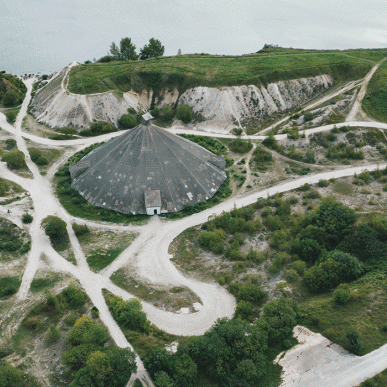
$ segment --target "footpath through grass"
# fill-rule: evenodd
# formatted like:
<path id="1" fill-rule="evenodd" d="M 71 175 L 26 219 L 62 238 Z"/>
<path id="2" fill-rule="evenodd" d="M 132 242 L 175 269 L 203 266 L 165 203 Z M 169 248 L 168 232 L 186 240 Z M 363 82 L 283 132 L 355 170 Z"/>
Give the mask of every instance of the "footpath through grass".
<path id="1" fill-rule="evenodd" d="M 387 61 L 384 61 L 379 68 L 375 73 L 369 82 L 367 90 L 366 95 L 363 101 L 362 106 L 365 112 L 370 116 L 378 121 L 387 122 Z"/>
<path id="2" fill-rule="evenodd" d="M 125 61 L 105 63 L 96 63 L 77 66 L 71 69 L 68 88 L 70 92 L 80 94 L 98 93 L 113 90 L 120 92 L 126 92 L 132 90 L 139 92 L 145 89 L 152 89 L 156 95 L 163 89 L 176 87 L 181 93 L 190 88 L 198 86 L 220 87 L 252 84 L 259 85 L 280 81 L 327 74 L 331 75 L 336 81 L 356 79 L 364 77 L 374 64 L 387 55 L 387 50 L 359 50 L 335 51 L 299 50 L 277 48 L 260 51 L 259 53 L 241 56 L 216 56 L 204 54 L 187 55 L 168 57 L 161 57 L 143 61 Z"/>

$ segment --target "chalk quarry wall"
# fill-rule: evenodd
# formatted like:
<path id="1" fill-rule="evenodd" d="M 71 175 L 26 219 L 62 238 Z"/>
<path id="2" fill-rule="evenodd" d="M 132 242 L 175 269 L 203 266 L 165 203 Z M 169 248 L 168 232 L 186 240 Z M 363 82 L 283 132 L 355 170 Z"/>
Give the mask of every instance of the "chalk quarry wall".
<path id="1" fill-rule="evenodd" d="M 250 120 L 261 120 L 275 113 L 293 108 L 306 102 L 333 85 L 333 78 L 327 74 L 314 77 L 304 78 L 268 84 L 267 87 L 251 85 L 215 88 L 203 87 L 197 87 L 187 90 L 180 97 L 177 90 L 161 92 L 157 99 L 157 107 L 166 104 L 184 103 L 189 105 L 203 120 L 200 126 L 206 125 L 222 127 L 227 131 L 239 123 Z M 152 93 L 145 90 L 140 94 L 130 91 L 121 96 L 111 92 L 86 95 L 73 94 L 67 91 L 66 80 L 70 68 L 68 67 L 57 74 L 49 83 L 36 93 L 33 99 L 31 112 L 38 121 L 53 127 L 59 127 L 71 126 L 81 129 L 88 128 L 90 123 L 94 121 L 104 121 L 116 124 L 121 115 L 126 113 L 128 108 L 132 107 L 137 110 L 140 106 L 148 110 L 152 100 Z"/>

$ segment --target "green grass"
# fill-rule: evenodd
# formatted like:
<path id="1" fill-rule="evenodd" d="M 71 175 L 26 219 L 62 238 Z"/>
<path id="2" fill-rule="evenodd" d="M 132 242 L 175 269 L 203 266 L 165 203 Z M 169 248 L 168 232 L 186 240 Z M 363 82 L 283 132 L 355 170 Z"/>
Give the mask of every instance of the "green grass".
<path id="1" fill-rule="evenodd" d="M 378 374 L 372 378 L 367 380 L 361 384 L 360 383 L 360 387 L 383 387 L 387 386 L 387 370 L 384 370 L 384 371 L 379 374 Z"/>
<path id="2" fill-rule="evenodd" d="M 43 290 L 50 287 L 60 280 L 60 276 L 57 274 L 53 274 L 52 276 L 43 278 L 36 278 L 32 280 L 30 288 L 31 292 L 35 293 Z"/>
<path id="3" fill-rule="evenodd" d="M 362 107 L 367 114 L 378 121 L 387 122 L 387 61 L 384 61 L 376 72 L 375 72 L 368 85 L 367 92 L 362 104 Z"/>
<path id="4" fill-rule="evenodd" d="M 180 136 L 193 142 L 194 142 L 218 156 L 225 154 L 227 150 L 225 146 L 215 138 L 209 137 L 191 135 L 183 134 L 178 135 Z"/>
<path id="5" fill-rule="evenodd" d="M 138 281 L 129 274 L 123 269 L 118 269 L 110 278 L 113 283 L 132 294 L 140 299 L 151 303 L 157 307 L 162 308 L 171 308 L 174 310 L 178 310 L 184 307 L 191 307 L 194 302 L 201 302 L 197 295 L 187 288 L 181 287 L 173 287 L 169 289 L 158 289 L 146 283 L 145 284 Z"/>
<path id="6" fill-rule="evenodd" d="M 350 284 L 350 289 L 358 298 L 350 301 L 347 305 L 341 306 L 334 304 L 333 297 L 331 292 L 308 297 L 299 304 L 303 315 L 301 324 L 306 326 L 313 331 L 317 332 L 347 349 L 349 344 L 345 334 L 348 329 L 354 329 L 360 332 L 364 346 L 363 354 L 371 352 L 387 342 L 387 332 L 382 331 L 382 327 L 386 324 L 387 306 L 387 286 L 386 284 L 387 274 L 381 271 L 367 274 L 360 279 Z"/>
<path id="7" fill-rule="evenodd" d="M 104 92 L 112 90 L 122 93 L 132 89 L 139 92 L 144 89 L 153 89 L 156 94 L 163 88 L 178 87 L 180 94 L 189 88 L 197 86 L 207 86 L 211 87 L 243 85 L 249 84 L 264 85 L 273 82 L 323 74 L 330 74 L 336 81 L 358 79 L 365 76 L 375 62 L 386 56 L 387 50 L 359 50 L 337 51 L 298 50 L 277 48 L 250 55 L 238 56 L 217 56 L 202 54 L 176 56 L 172 57 L 160 57 L 145 61 L 137 61 L 101 63 L 94 63 L 73 67 L 70 72 L 69 91 L 74 93 L 85 94 Z"/>
<path id="8" fill-rule="evenodd" d="M 99 250 L 95 251 L 88 255 L 87 260 L 87 262 L 90 268 L 95 272 L 97 272 L 101 270 L 107 266 L 116 259 L 119 254 L 125 249 L 123 248 L 112 248 L 114 249 L 109 249 L 106 251 Z"/>

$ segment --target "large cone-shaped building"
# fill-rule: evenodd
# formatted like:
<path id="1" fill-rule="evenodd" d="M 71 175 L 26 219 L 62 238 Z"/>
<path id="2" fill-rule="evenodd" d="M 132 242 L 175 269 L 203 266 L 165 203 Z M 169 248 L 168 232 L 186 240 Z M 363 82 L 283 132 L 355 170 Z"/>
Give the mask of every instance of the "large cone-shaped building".
<path id="1" fill-rule="evenodd" d="M 180 211 L 186 203 L 194 204 L 212 197 L 226 178 L 224 159 L 213 154 L 199 145 L 146 122 L 98 147 L 78 162 L 70 166 L 73 187 L 91 204 L 123 213 L 144 214 L 155 214 Z"/>

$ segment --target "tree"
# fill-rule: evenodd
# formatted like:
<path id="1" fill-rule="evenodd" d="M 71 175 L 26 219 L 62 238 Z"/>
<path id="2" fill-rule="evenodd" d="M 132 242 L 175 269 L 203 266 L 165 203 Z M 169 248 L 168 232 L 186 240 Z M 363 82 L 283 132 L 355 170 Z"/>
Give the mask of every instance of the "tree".
<path id="1" fill-rule="evenodd" d="M 135 354 L 127 348 L 116 348 L 107 352 L 108 356 L 109 364 L 113 370 L 110 374 L 107 383 L 107 387 L 125 387 L 131 376 L 131 375 L 137 371 L 137 368 L 135 358 Z"/>
<path id="2" fill-rule="evenodd" d="M 171 356 L 165 348 L 154 348 L 148 351 L 147 350 L 144 361 L 144 365 L 151 376 L 154 377 L 159 373 L 162 372 L 168 373 L 170 369 Z"/>
<path id="3" fill-rule="evenodd" d="M 131 114 L 123 114 L 118 121 L 118 123 L 122 128 L 126 129 L 130 129 L 136 126 L 137 124 L 137 119 Z"/>
<path id="4" fill-rule="evenodd" d="M 17 114 L 16 112 L 12 110 L 9 110 L 5 112 L 7 120 L 9 123 L 13 123 L 16 119 Z"/>
<path id="5" fill-rule="evenodd" d="M 318 227 L 326 236 L 326 248 L 333 249 L 349 232 L 356 221 L 356 216 L 354 211 L 341 203 L 333 201 L 328 201 L 323 203 L 306 217 L 306 223 L 310 225 Z"/>
<path id="6" fill-rule="evenodd" d="M 321 247 L 317 241 L 313 239 L 306 238 L 301 240 L 297 238 L 292 244 L 292 252 L 296 253 L 303 261 L 311 262 L 314 263 L 320 256 L 322 251 Z"/>
<path id="7" fill-rule="evenodd" d="M 131 38 L 125 37 L 127 38 L 122 38 L 120 42 L 120 52 L 119 59 L 122 60 L 137 60 L 138 56 L 135 50 L 136 50 L 136 46 L 132 43 Z"/>
<path id="8" fill-rule="evenodd" d="M 120 58 L 120 50 L 114 42 L 112 42 L 110 49 L 110 53 L 112 57 L 116 60 L 119 60 Z"/>
<path id="9" fill-rule="evenodd" d="M 187 124 L 192 121 L 193 116 L 192 109 L 189 105 L 185 104 L 182 104 L 178 106 L 176 110 L 176 117 L 181 120 L 186 124 Z"/>
<path id="10" fill-rule="evenodd" d="M 2 160 L 3 161 L 7 163 L 7 167 L 11 169 L 19 169 L 23 167 L 25 163 L 24 160 L 25 160 L 25 156 L 23 152 L 18 150 L 13 150 L 3 155 Z"/>
<path id="11" fill-rule="evenodd" d="M 8 363 L 0 361 L 0 386 L 3 387 L 20 387 L 24 386 L 22 376 L 19 370 Z"/>
<path id="12" fill-rule="evenodd" d="M 172 120 L 173 116 L 173 111 L 170 105 L 165 104 L 161 109 L 161 117 L 164 122 L 168 122 L 168 121 Z"/>
<path id="13" fill-rule="evenodd" d="M 164 47 L 159 40 L 152 38 L 151 38 L 148 45 L 144 45 L 144 46 L 140 51 L 140 60 L 150 59 L 155 57 L 162 56 L 164 53 L 165 48 Z"/>
<path id="14" fill-rule="evenodd" d="M 89 369 L 89 373 L 91 377 L 94 381 L 96 386 L 101 387 L 108 386 L 107 381 L 110 374 L 113 370 L 109 363 L 107 354 L 100 351 L 96 351 L 91 353 L 87 361 L 87 368 Z"/>
<path id="15" fill-rule="evenodd" d="M 51 238 L 55 238 L 63 236 L 67 231 L 66 226 L 67 228 L 66 222 L 63 221 L 63 220 L 56 216 L 47 216 L 47 217 L 43 219 L 41 224 L 46 234 L 47 235 Z"/>
<path id="16" fill-rule="evenodd" d="M 173 380 L 166 372 L 162 371 L 161 371 L 156 374 L 154 379 L 154 383 L 156 387 L 174 387 L 176 386 Z"/>
<path id="17" fill-rule="evenodd" d="M 296 301 L 289 299 L 283 298 L 269 302 L 263 307 L 263 320 L 267 323 L 267 327 L 269 343 L 277 343 L 292 337 L 292 331 L 297 322 L 299 311 Z"/>
<path id="18" fill-rule="evenodd" d="M 13 139 L 8 139 L 5 141 L 6 149 L 9 150 L 10 150 L 17 147 L 17 141 Z"/>
<path id="19" fill-rule="evenodd" d="M 191 387 L 195 384 L 197 376 L 197 366 L 195 362 L 191 358 L 188 354 L 182 354 L 184 355 L 174 357 L 172 365 L 172 371 L 173 377 L 177 385 L 181 387 Z"/>
<path id="20" fill-rule="evenodd" d="M 21 99 L 20 95 L 15 91 L 14 90 L 10 90 L 6 92 L 3 97 L 3 103 L 5 107 L 10 107 L 16 105 Z"/>

